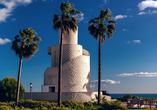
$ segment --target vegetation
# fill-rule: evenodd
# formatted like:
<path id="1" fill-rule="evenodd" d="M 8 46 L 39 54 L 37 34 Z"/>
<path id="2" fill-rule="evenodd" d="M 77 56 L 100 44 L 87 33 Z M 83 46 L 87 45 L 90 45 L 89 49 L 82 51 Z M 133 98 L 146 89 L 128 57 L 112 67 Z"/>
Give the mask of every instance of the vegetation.
<path id="1" fill-rule="evenodd" d="M 119 100 L 123 102 L 125 102 L 129 99 L 131 99 L 135 97 L 129 94 L 124 95 L 126 96 L 118 97 L 118 101 Z"/>
<path id="2" fill-rule="evenodd" d="M 70 100 L 66 101 L 62 101 L 61 107 L 58 107 L 57 103 L 50 102 L 46 101 L 34 101 L 30 99 L 26 99 L 28 100 L 23 100 L 18 103 L 18 105 L 14 102 L 0 102 L 0 110 L 20 110 L 18 109 L 23 110 L 103 110 L 108 109 L 108 110 L 112 109 L 116 110 L 120 109 L 127 110 L 127 108 L 123 106 L 121 106 L 121 102 L 119 101 L 109 102 L 105 101 L 100 105 L 95 105 L 91 102 L 87 102 L 83 103 L 79 102 L 75 102 Z"/>
<path id="3" fill-rule="evenodd" d="M 60 29 L 61 31 L 60 43 L 59 58 L 59 69 L 58 73 L 59 71 L 58 82 L 58 105 L 61 106 L 61 89 L 62 85 L 61 87 L 62 81 L 62 63 L 63 47 L 63 34 L 68 33 L 69 33 L 70 29 L 71 30 L 75 32 L 77 29 L 77 23 L 79 20 L 71 16 L 71 15 L 82 14 L 80 11 L 76 11 L 76 9 L 73 9 L 73 6 L 75 6 L 71 3 L 65 2 L 67 3 L 63 2 L 60 7 L 60 8 L 62 12 L 62 14 L 60 15 L 55 15 L 57 14 L 54 15 L 53 24 L 53 29 L 57 30 Z"/>
<path id="4" fill-rule="evenodd" d="M 110 10 L 108 9 L 106 10 L 102 9 L 99 16 L 96 18 L 90 20 L 89 22 L 90 26 L 88 27 L 88 31 L 89 30 L 91 35 L 92 35 L 97 41 L 99 37 L 99 44 L 98 48 L 99 46 L 98 51 L 99 56 L 98 60 L 99 58 L 98 62 L 99 60 L 98 69 L 98 104 L 100 104 L 100 100 L 101 84 L 101 45 L 104 41 L 105 43 L 105 34 L 107 34 L 108 38 L 111 38 L 113 34 L 114 31 L 116 31 L 115 29 L 115 25 L 117 25 L 117 23 L 116 22 L 111 20 L 112 16 L 111 16 L 112 14 Z"/>
<path id="5" fill-rule="evenodd" d="M 20 60 L 18 74 L 18 80 L 17 89 L 16 102 L 18 103 L 19 98 L 20 84 L 21 71 L 22 61 L 23 56 L 26 60 L 27 59 L 31 58 L 38 49 L 38 45 L 37 42 L 41 41 L 41 38 L 38 36 L 36 36 L 36 32 L 31 28 L 26 28 L 28 29 L 24 29 L 22 32 L 20 29 L 19 33 L 20 34 L 15 36 L 15 40 L 12 43 L 12 50 L 15 51 L 16 55 L 18 55 L 20 58 Z"/>
<path id="6" fill-rule="evenodd" d="M 127 102 L 128 99 L 132 99 L 136 97 L 136 96 L 131 95 L 129 94 L 124 95 L 126 96 L 118 97 L 118 101 L 119 100 L 123 102 Z M 147 98 L 139 97 L 140 99 L 147 100 L 156 100 L 154 98 L 150 98 L 146 97 Z"/>
<path id="7" fill-rule="evenodd" d="M 0 82 L 0 100 L 1 102 L 5 102 L 16 101 L 16 97 L 17 89 L 16 90 L 17 86 L 17 80 L 15 78 L 11 78 L 7 77 L 5 78 L 1 81 Z M 19 100 L 23 99 L 24 98 L 24 94 L 25 90 L 22 84 L 20 82 L 20 87 Z"/>

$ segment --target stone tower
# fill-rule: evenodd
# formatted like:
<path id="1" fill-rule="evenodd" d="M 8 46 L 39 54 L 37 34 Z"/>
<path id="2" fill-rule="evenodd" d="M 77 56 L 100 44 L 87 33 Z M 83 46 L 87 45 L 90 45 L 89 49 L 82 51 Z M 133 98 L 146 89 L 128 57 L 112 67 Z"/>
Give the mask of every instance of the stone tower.
<path id="1" fill-rule="evenodd" d="M 68 33 L 70 34 L 66 33 L 63 36 L 63 50 L 62 69 L 62 92 L 90 92 L 90 55 L 88 51 L 84 49 L 83 49 L 81 45 L 78 45 L 78 30 L 75 32 L 72 31 L 72 30 Z M 48 47 L 48 54 L 51 55 L 51 67 L 48 67 L 45 72 L 44 75 L 44 85 L 42 85 L 42 92 L 58 92 L 58 76 L 59 58 L 59 49 L 60 45 L 59 44 L 51 47 Z M 59 37 L 61 34 L 61 32 L 59 32 Z"/>

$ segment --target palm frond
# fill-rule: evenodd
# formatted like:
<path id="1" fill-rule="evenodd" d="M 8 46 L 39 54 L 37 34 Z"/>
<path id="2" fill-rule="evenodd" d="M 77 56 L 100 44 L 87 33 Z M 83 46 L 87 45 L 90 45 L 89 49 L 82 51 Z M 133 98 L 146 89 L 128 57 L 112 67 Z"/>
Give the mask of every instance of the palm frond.
<path id="1" fill-rule="evenodd" d="M 72 17 L 72 15 L 81 14 L 83 13 L 79 11 L 78 11 L 75 9 L 73 9 L 74 5 L 71 3 L 67 2 L 63 2 L 63 4 L 62 2 L 60 8 L 62 12 L 63 13 L 59 16 L 55 14 L 54 16 L 53 23 L 53 29 L 58 30 L 56 29 L 61 29 L 62 34 L 63 33 L 66 33 L 67 31 L 68 35 L 70 30 L 71 30 L 75 32 L 77 29 L 77 22 L 78 22 L 80 21 L 76 18 Z"/>
<path id="2" fill-rule="evenodd" d="M 107 21 L 109 24 L 117 25 L 118 24 L 114 21 L 111 20 Z"/>
<path id="3" fill-rule="evenodd" d="M 96 18 L 90 20 L 89 23 L 90 26 L 88 28 L 89 31 L 92 36 L 97 39 L 99 37 L 102 37 L 100 38 L 101 42 L 101 43 L 105 42 L 106 38 L 105 39 L 105 34 L 107 34 L 109 39 L 110 38 L 111 38 L 113 34 L 114 31 L 116 31 L 115 29 L 115 25 L 117 25 L 117 24 L 116 22 L 111 20 L 111 18 L 112 12 L 108 9 L 106 10 L 102 9 L 99 16 Z"/>
<path id="4" fill-rule="evenodd" d="M 35 42 L 38 42 L 42 39 L 38 36 L 36 36 L 36 32 L 31 28 L 26 28 L 28 29 L 24 29 L 22 32 L 20 29 L 19 34 L 20 35 L 15 36 L 15 39 L 12 43 L 12 50 L 14 50 L 17 56 L 18 54 L 19 58 L 23 49 L 23 53 L 22 53 L 24 58 L 31 58 L 32 54 L 33 56 L 34 54 L 38 49 L 38 44 Z"/>

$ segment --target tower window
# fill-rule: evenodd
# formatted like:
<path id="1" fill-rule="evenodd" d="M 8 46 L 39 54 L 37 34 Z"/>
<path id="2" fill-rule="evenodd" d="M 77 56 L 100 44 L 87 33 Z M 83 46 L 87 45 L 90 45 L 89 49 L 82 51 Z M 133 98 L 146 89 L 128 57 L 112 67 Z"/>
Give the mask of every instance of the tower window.
<path id="1" fill-rule="evenodd" d="M 55 92 L 55 87 L 49 87 L 49 92 Z"/>

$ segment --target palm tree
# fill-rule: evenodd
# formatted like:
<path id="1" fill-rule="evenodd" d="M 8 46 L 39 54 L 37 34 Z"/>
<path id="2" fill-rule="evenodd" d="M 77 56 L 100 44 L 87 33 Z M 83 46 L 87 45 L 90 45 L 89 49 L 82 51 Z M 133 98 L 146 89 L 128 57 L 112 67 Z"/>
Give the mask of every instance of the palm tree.
<path id="1" fill-rule="evenodd" d="M 58 75 L 59 73 L 58 78 L 58 106 L 61 106 L 61 89 L 62 85 L 61 87 L 62 81 L 62 63 L 63 47 L 63 42 L 62 44 L 63 38 L 63 33 L 64 35 L 67 31 L 68 34 L 71 29 L 74 33 L 77 29 L 77 22 L 79 21 L 78 19 L 71 16 L 71 15 L 82 14 L 81 12 L 76 10 L 77 9 L 73 9 L 73 6 L 75 6 L 71 3 L 65 2 L 67 3 L 63 2 L 60 7 L 60 8 L 62 12 L 62 14 L 58 15 L 55 14 L 54 16 L 53 23 L 53 29 L 57 30 L 60 29 L 61 31 L 60 43 L 59 58 L 59 71 Z"/>
<path id="2" fill-rule="evenodd" d="M 89 23 L 90 27 L 89 25 L 88 30 L 89 30 L 91 35 L 92 35 L 97 41 L 99 37 L 98 56 L 99 54 L 98 63 L 98 103 L 100 106 L 100 97 L 101 95 L 100 96 L 101 88 L 101 43 L 102 45 L 104 41 L 105 43 L 105 34 L 107 34 L 108 38 L 111 38 L 115 30 L 115 25 L 117 25 L 117 23 L 116 22 L 111 20 L 111 16 L 112 14 L 110 10 L 108 9 L 106 10 L 102 9 L 99 16 L 96 18 L 90 20 Z"/>
<path id="3" fill-rule="evenodd" d="M 19 99 L 20 83 L 21 72 L 22 60 L 23 56 L 26 59 L 30 59 L 38 49 L 39 48 L 37 42 L 41 41 L 41 38 L 38 36 L 36 36 L 36 32 L 31 28 L 26 28 L 28 29 L 24 29 L 22 32 L 20 29 L 19 34 L 20 35 L 16 35 L 15 38 L 15 39 L 12 43 L 12 50 L 14 50 L 17 56 L 18 55 L 20 58 L 20 60 L 18 74 L 18 79 L 17 90 L 16 103 L 18 104 Z"/>

